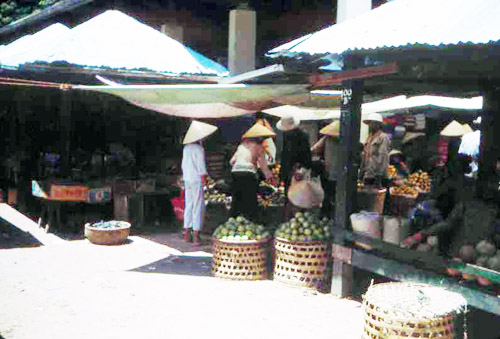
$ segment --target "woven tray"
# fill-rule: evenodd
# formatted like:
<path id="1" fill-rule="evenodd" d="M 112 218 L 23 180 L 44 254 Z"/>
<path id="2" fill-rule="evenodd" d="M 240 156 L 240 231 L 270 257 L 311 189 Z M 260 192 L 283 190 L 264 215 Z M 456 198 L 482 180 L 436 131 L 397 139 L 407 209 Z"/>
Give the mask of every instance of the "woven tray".
<path id="1" fill-rule="evenodd" d="M 327 264 L 328 254 L 328 243 L 321 241 L 299 242 L 291 242 L 281 238 L 275 238 L 274 245 L 274 280 L 296 286 L 321 288 L 325 278 L 325 272 Z"/>
<path id="2" fill-rule="evenodd" d="M 250 241 L 232 242 L 220 240 L 212 237 L 212 251 L 213 255 L 212 259 L 211 274 L 215 277 L 233 280 L 263 280 L 267 278 L 266 255 L 267 246 L 271 238 L 255 241 Z"/>
<path id="3" fill-rule="evenodd" d="M 402 283 L 385 283 L 371 286 L 363 297 L 363 304 L 365 312 L 365 322 L 363 339 L 402 338 L 440 338 L 453 339 L 454 332 L 453 328 L 454 316 L 466 306 L 466 302 L 461 295 L 436 287 L 422 284 Z"/>

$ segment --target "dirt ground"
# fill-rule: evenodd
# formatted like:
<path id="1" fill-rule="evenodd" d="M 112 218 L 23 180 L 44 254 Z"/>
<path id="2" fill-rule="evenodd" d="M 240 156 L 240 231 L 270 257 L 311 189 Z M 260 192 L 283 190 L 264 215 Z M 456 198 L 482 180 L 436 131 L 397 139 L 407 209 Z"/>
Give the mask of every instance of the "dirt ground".
<path id="1" fill-rule="evenodd" d="M 272 281 L 242 282 L 222 280 L 206 276 L 210 254 L 205 252 L 187 253 L 132 235 L 129 243 L 118 246 L 95 246 L 86 240 L 68 241 L 61 245 L 0 250 L 0 337 L 21 339 L 44 338 L 203 338 L 360 338 L 362 332 L 363 312 L 358 302 L 338 299 L 332 295 L 291 287 Z M 169 258 L 184 258 L 178 264 L 191 261 L 191 267 L 185 271 L 171 271 L 168 264 Z M 142 272 L 132 271 L 142 267 Z M 164 266 L 155 263 L 168 262 Z"/>

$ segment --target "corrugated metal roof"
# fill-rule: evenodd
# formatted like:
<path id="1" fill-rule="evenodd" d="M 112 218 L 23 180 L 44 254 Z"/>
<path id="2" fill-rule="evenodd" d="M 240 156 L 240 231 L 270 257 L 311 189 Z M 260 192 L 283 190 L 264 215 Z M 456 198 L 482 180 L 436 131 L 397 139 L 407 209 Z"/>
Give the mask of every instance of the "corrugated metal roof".
<path id="1" fill-rule="evenodd" d="M 319 54 L 341 54 L 348 51 L 381 49 L 420 45 L 429 46 L 441 46 L 470 44 L 481 45 L 500 41 L 500 25 L 498 21 L 500 14 L 500 1 L 496 0 L 397 0 L 385 4 L 371 11 L 354 18 L 284 44 L 269 51 L 266 55 L 271 56 L 302 54 L 314 55 Z"/>
<path id="2" fill-rule="evenodd" d="M 8 45 L 0 54 L 0 64 L 12 66 L 38 61 L 52 63 L 58 61 L 63 61 L 79 66 L 97 68 L 128 69 L 146 69 L 158 72 L 174 74 L 197 74 L 227 76 L 229 71 L 223 66 L 186 47 L 182 44 L 157 30 L 121 12 L 114 10 L 109 10 L 67 31 L 59 29 L 59 35 L 44 34 L 44 30 L 32 36 L 25 36 Z M 22 43 L 26 48 L 22 48 L 22 53 L 14 53 L 8 58 L 8 51 L 21 43 L 21 39 L 27 43 Z M 31 44 L 37 34 L 50 39 L 44 39 L 43 44 Z"/>

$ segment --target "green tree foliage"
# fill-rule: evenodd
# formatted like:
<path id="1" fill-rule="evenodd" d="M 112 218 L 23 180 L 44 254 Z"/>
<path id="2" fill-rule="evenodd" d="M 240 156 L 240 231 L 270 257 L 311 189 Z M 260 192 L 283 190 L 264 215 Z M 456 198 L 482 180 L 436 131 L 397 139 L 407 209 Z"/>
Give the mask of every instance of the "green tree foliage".
<path id="1" fill-rule="evenodd" d="M 0 26 L 4 26 L 29 15 L 37 13 L 41 10 L 55 4 L 59 0 L 10 0 L 12 1 L 7 1 L 0 4 Z"/>

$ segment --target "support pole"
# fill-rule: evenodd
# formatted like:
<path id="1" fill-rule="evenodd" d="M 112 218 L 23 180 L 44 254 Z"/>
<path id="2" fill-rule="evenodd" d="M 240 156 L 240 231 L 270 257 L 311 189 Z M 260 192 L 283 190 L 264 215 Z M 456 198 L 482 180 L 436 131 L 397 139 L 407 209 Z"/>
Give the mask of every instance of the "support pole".
<path id="1" fill-rule="evenodd" d="M 61 175 L 64 177 L 69 177 L 70 175 L 71 140 L 71 92 L 68 90 L 61 90 L 60 118 L 60 145 L 59 143 L 61 158 Z"/>
<path id="2" fill-rule="evenodd" d="M 242 3 L 237 8 L 230 11 L 229 20 L 229 37 L 228 66 L 231 77 L 233 76 L 250 71 L 255 69 L 256 28 L 256 12 L 251 9 L 246 3 Z"/>
<path id="3" fill-rule="evenodd" d="M 481 140 L 479 160 L 478 184 L 481 186 L 488 184 L 489 179 L 496 177 L 496 164 L 499 159 L 500 161 L 500 134 L 498 133 L 500 126 L 500 120 L 498 116 L 500 113 L 500 84 L 496 84 L 489 82 L 484 84 L 483 97 L 483 111 L 481 117 Z"/>
<path id="4" fill-rule="evenodd" d="M 344 80 L 342 84 L 341 112 L 340 125 L 340 134 L 342 149 L 340 156 L 340 168 L 336 171 L 340 174 L 336 187 L 336 200 L 335 219 L 332 232 L 335 244 L 343 244 L 342 231 L 351 229 L 349 217 L 356 208 L 356 196 L 357 180 L 359 164 L 359 147 L 361 116 L 361 106 L 363 95 L 363 80 Z M 331 292 L 341 297 L 352 294 L 352 266 L 345 263 L 334 258 L 333 267 L 332 287 Z M 345 61 L 345 70 L 358 68 L 363 65 L 361 59 L 348 56 Z"/>

